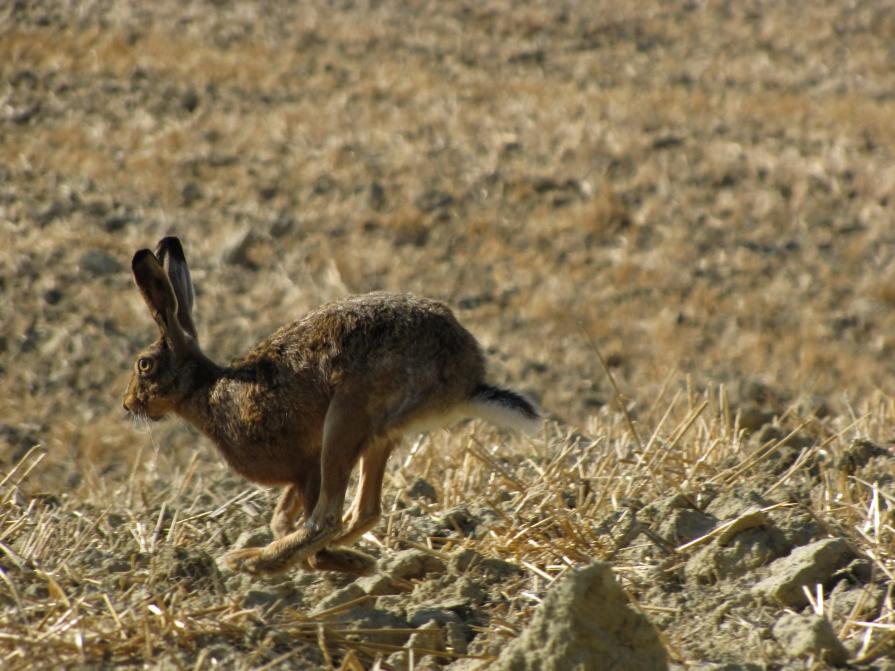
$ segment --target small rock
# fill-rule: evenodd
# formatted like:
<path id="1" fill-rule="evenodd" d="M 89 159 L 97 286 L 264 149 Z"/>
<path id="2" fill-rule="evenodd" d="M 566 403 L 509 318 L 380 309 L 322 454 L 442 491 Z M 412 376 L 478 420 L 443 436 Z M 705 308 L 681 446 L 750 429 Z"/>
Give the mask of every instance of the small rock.
<path id="1" fill-rule="evenodd" d="M 445 636 L 440 623 L 434 620 L 430 620 L 420 626 L 416 626 L 416 632 L 411 635 L 408 640 L 407 646 L 411 648 L 419 648 L 436 651 L 443 651 L 445 648 Z"/>
<path id="2" fill-rule="evenodd" d="M 480 553 L 470 548 L 463 548 L 451 555 L 448 565 L 450 573 L 455 574 L 461 574 L 469 570 L 472 566 L 480 564 L 484 560 L 484 556 Z"/>
<path id="3" fill-rule="evenodd" d="M 764 411 L 758 407 L 750 404 L 743 407 L 738 410 L 739 420 L 738 424 L 740 429 L 745 430 L 750 433 L 756 432 L 764 426 L 772 422 L 775 416 L 774 413 Z"/>
<path id="4" fill-rule="evenodd" d="M 521 570 L 515 564 L 496 558 L 486 558 L 480 553 L 470 548 L 460 550 L 452 555 L 448 564 L 448 569 L 451 574 L 458 575 L 472 571 L 485 582 L 499 581 L 511 576 L 520 574 Z"/>
<path id="5" fill-rule="evenodd" d="M 435 655 L 424 655 L 415 662 L 414 671 L 439 671 L 444 668 Z"/>
<path id="6" fill-rule="evenodd" d="M 728 520 L 736 518 L 752 510 L 762 508 L 770 504 L 759 493 L 752 490 L 733 490 L 735 491 L 718 494 L 705 509 L 706 513 L 713 515 L 721 520 Z"/>
<path id="7" fill-rule="evenodd" d="M 181 197 L 182 203 L 185 207 L 189 207 L 202 198 L 202 191 L 200 186 L 195 182 L 189 182 L 181 189 Z"/>
<path id="8" fill-rule="evenodd" d="M 54 305 L 58 304 L 63 297 L 63 293 L 62 290 L 56 287 L 52 287 L 44 292 L 43 298 L 46 303 L 50 305 Z"/>
<path id="9" fill-rule="evenodd" d="M 831 624 L 825 617 L 814 614 L 808 615 L 802 615 L 795 613 L 785 613 L 773 627 L 773 634 L 787 654 L 793 657 L 804 657 L 811 656 L 837 666 L 845 664 L 849 654 L 834 632 Z"/>
<path id="10" fill-rule="evenodd" d="M 477 516 L 472 513 L 466 506 L 459 505 L 444 512 L 440 517 L 442 523 L 445 528 L 459 533 L 467 537 L 473 536 L 480 522 Z"/>
<path id="11" fill-rule="evenodd" d="M 829 613 L 831 618 L 836 615 L 849 617 L 854 620 L 873 621 L 880 617 L 886 596 L 886 590 L 881 584 L 871 583 L 861 586 L 852 586 L 845 579 L 836 585 L 829 593 L 828 598 L 830 603 L 834 604 L 836 610 Z"/>
<path id="12" fill-rule="evenodd" d="M 57 219 L 68 215 L 72 209 L 70 205 L 60 201 L 54 201 L 37 213 L 35 217 L 37 221 L 41 226 L 45 226 Z"/>
<path id="13" fill-rule="evenodd" d="M 189 589 L 207 589 L 208 585 L 220 586 L 221 575 L 214 558 L 203 550 L 190 547 L 174 546 L 162 546 L 154 558 L 154 562 L 156 566 L 156 576 L 160 581 L 179 582 Z"/>
<path id="14" fill-rule="evenodd" d="M 406 620 L 394 612 L 377 608 L 371 602 L 365 602 L 338 614 L 336 619 L 348 627 L 354 629 L 363 629 L 369 631 L 363 637 L 371 642 L 381 643 L 396 646 L 404 645 L 407 641 L 410 634 Z"/>
<path id="15" fill-rule="evenodd" d="M 837 572 L 834 577 L 843 579 L 848 583 L 861 585 L 870 582 L 873 576 L 874 566 L 870 560 L 859 558 L 851 562 L 846 566 Z"/>
<path id="16" fill-rule="evenodd" d="M 380 574 L 365 576 L 358 579 L 354 583 L 359 587 L 367 594 L 376 596 L 401 594 L 406 590 L 399 585 L 389 576 Z"/>
<path id="17" fill-rule="evenodd" d="M 317 606 L 314 610 L 315 613 L 320 613 L 360 598 L 366 596 L 365 592 L 355 581 L 346 586 L 333 592 L 318 602 Z"/>
<path id="18" fill-rule="evenodd" d="M 24 595 L 31 600 L 43 600 L 49 598 L 49 589 L 46 584 L 38 583 L 32 583 L 27 585 L 23 591 Z"/>
<path id="19" fill-rule="evenodd" d="M 107 573 L 121 573 L 130 572 L 132 569 L 130 562 L 120 558 L 118 559 L 110 560 L 104 568 Z"/>
<path id="20" fill-rule="evenodd" d="M 689 509 L 676 509 L 660 524 L 657 531 L 660 536 L 673 545 L 680 545 L 705 535 L 718 524 L 718 519 L 713 516 L 697 510 Z"/>
<path id="21" fill-rule="evenodd" d="M 96 276 L 102 276 L 114 274 L 122 272 L 124 267 L 119 260 L 104 251 L 92 249 L 94 250 L 88 250 L 82 254 L 79 260 L 79 266 L 81 270 Z"/>
<path id="22" fill-rule="evenodd" d="M 103 222 L 103 227 L 108 233 L 116 232 L 121 230 L 131 223 L 132 219 L 126 215 L 114 214 L 107 217 Z"/>
<path id="23" fill-rule="evenodd" d="M 792 608 L 800 608 L 809 603 L 801 587 L 806 586 L 811 590 L 816 583 L 825 584 L 832 578 L 837 569 L 848 563 L 854 556 L 847 542 L 840 538 L 828 538 L 797 548 L 789 555 L 775 561 L 768 566 L 770 575 L 752 588 L 753 594 L 770 597 Z"/>
<path id="24" fill-rule="evenodd" d="M 698 584 L 713 584 L 719 581 L 738 577 L 767 564 L 782 556 L 789 549 L 780 531 L 772 527 L 748 529 L 735 535 L 725 543 L 721 543 L 720 538 L 695 552 L 685 565 L 684 575 Z"/>
<path id="25" fill-rule="evenodd" d="M 314 195 L 325 195 L 336 188 L 337 184 L 334 178 L 328 174 L 321 174 L 315 181 L 312 188 Z"/>
<path id="26" fill-rule="evenodd" d="M 375 608 L 397 615 L 406 621 L 405 614 L 408 601 L 406 595 L 382 595 L 375 598 Z"/>
<path id="27" fill-rule="evenodd" d="M 445 563 L 437 557 L 417 549 L 410 549 L 401 551 L 382 560 L 380 564 L 382 572 L 405 580 L 421 578 L 430 573 L 443 573 L 446 569 Z"/>
<path id="28" fill-rule="evenodd" d="M 421 627 L 427 623 L 446 624 L 450 623 L 463 624 L 460 616 L 453 610 L 425 605 L 409 609 L 407 618 L 410 625 L 414 627 Z"/>
<path id="29" fill-rule="evenodd" d="M 391 669 L 395 671 L 406 671 L 410 668 L 409 651 L 405 650 L 401 650 L 394 652 L 386 658 L 384 668 Z"/>
<path id="30" fill-rule="evenodd" d="M 261 265 L 258 257 L 261 256 L 260 250 L 263 240 L 258 234 L 251 230 L 249 230 L 239 237 L 237 241 L 229 246 L 222 252 L 221 259 L 225 264 L 241 266 L 251 270 L 257 270 Z"/>
<path id="31" fill-rule="evenodd" d="M 385 207 L 387 203 L 386 193 L 384 187 L 379 182 L 375 181 L 370 184 L 368 203 L 371 209 L 378 212 L 382 211 Z"/>
<path id="32" fill-rule="evenodd" d="M 301 594 L 296 588 L 294 584 L 289 581 L 285 581 L 274 585 L 267 585 L 262 588 L 248 589 L 243 598 L 243 608 L 259 608 L 263 611 L 270 612 L 275 612 L 288 605 L 293 606 L 302 601 Z"/>
<path id="33" fill-rule="evenodd" d="M 447 622 L 444 626 L 447 648 L 461 655 L 467 653 L 467 645 L 472 636 L 471 632 L 465 623 Z"/>
<path id="34" fill-rule="evenodd" d="M 438 209 L 446 208 L 454 203 L 454 198 L 451 194 L 438 190 L 433 189 L 425 192 L 418 197 L 415 203 L 418 209 L 425 213 L 428 213 Z"/>
<path id="35" fill-rule="evenodd" d="M 198 94 L 194 89 L 190 88 L 181 95 L 181 105 L 187 112 L 192 113 L 198 108 L 200 102 L 200 98 Z"/>
<path id="36" fill-rule="evenodd" d="M 856 439 L 843 452 L 837 460 L 836 467 L 840 470 L 848 474 L 852 474 L 865 465 L 874 457 L 879 456 L 885 456 L 889 454 L 887 450 L 867 439 Z"/>
<path id="37" fill-rule="evenodd" d="M 519 637 L 508 644 L 490 667 L 491 671 L 561 671 L 569 669 L 624 669 L 628 671 L 659 671 L 668 668 L 668 656 L 655 629 L 646 617 L 630 608 L 626 596 L 607 563 L 596 562 L 572 571 L 550 590 Z"/>
<path id="38" fill-rule="evenodd" d="M 438 500 L 437 493 L 433 485 L 423 479 L 418 477 L 414 481 L 404 492 L 411 500 L 425 499 L 435 504 Z"/>

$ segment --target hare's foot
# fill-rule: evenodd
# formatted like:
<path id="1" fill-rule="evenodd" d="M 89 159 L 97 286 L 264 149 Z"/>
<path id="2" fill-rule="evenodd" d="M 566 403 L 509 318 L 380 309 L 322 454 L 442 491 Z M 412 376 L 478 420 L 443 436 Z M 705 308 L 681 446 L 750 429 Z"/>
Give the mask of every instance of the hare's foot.
<path id="1" fill-rule="evenodd" d="M 317 570 L 334 571 L 360 576 L 372 575 L 376 565 L 376 560 L 365 553 L 353 550 L 324 548 L 311 557 L 309 561 L 310 567 Z"/>
<path id="2" fill-rule="evenodd" d="M 306 567 L 310 564 L 310 558 L 327 545 L 331 538 L 339 532 L 340 527 L 336 524 L 313 526 L 307 524 L 281 538 L 275 540 L 263 548 L 247 548 L 232 550 L 225 557 L 225 561 L 231 569 L 259 575 L 270 575 L 280 573 L 300 564 Z"/>
<path id="3" fill-rule="evenodd" d="M 343 532 L 330 542 L 330 545 L 341 546 L 352 544 L 377 525 L 381 517 L 379 510 L 373 511 L 356 511 L 343 521 Z"/>
<path id="4" fill-rule="evenodd" d="M 309 561 L 301 558 L 289 558 L 285 560 L 280 556 L 266 552 L 270 546 L 264 547 L 242 548 L 229 551 L 224 556 L 224 561 L 231 570 L 257 575 L 276 575 L 294 567 L 299 567 L 305 570 L 314 570 Z"/>
<path id="5" fill-rule="evenodd" d="M 256 574 L 260 572 L 257 568 L 258 563 L 262 556 L 264 548 L 252 547 L 231 550 L 224 555 L 224 561 L 231 570 Z"/>

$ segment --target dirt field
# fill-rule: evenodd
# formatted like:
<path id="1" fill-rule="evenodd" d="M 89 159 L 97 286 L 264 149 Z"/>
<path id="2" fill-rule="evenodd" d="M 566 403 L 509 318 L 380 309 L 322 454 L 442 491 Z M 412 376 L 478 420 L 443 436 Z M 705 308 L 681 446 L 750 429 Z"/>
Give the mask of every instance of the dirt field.
<path id="1" fill-rule="evenodd" d="M 674 669 L 812 669 L 849 663 L 860 669 L 895 669 L 895 240 L 895 10 L 888 2 L 369 2 L 49 2 L 0 4 L 0 663 L 5 669 L 70 667 L 484 669 L 504 651 L 503 668 L 552 668 L 547 661 L 508 657 L 512 639 L 520 650 L 561 597 L 594 559 L 609 563 L 634 612 L 649 618 Z M 370 578 L 296 572 L 268 581 L 226 571 L 215 560 L 234 544 L 262 544 L 277 492 L 253 486 L 228 471 L 208 440 L 175 419 L 135 425 L 120 406 L 134 356 L 156 333 L 130 274 L 130 257 L 168 233 L 182 237 L 196 284 L 199 338 L 210 357 L 226 362 L 280 325 L 331 299 L 374 290 L 410 291 L 444 300 L 485 346 L 493 381 L 527 392 L 550 417 L 542 435 L 529 440 L 474 423 L 410 440 L 389 464 L 382 523 L 359 544 L 380 562 Z M 621 638 L 592 659 L 624 659 Z M 560 669 L 578 659 L 545 645 Z"/>

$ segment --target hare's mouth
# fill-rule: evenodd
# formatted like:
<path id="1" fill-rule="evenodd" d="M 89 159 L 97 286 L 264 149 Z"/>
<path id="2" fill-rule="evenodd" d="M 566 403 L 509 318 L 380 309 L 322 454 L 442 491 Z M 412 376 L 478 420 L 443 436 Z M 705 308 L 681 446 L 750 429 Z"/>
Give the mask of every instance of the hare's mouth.
<path id="1" fill-rule="evenodd" d="M 124 401 L 123 405 L 126 412 L 138 419 L 143 419 L 153 421 L 159 421 L 164 415 L 164 413 L 154 412 L 146 405 L 131 397 L 127 397 Z"/>
<path id="2" fill-rule="evenodd" d="M 143 409 L 135 409 L 125 408 L 130 416 L 138 420 L 158 421 L 164 417 L 164 413 L 152 413 Z"/>

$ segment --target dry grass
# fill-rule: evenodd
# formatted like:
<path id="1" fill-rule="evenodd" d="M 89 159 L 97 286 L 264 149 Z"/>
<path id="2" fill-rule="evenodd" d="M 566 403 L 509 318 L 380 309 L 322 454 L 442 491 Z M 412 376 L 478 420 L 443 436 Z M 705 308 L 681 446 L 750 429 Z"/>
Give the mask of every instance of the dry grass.
<path id="1" fill-rule="evenodd" d="M 490 625 L 478 634 L 478 649 L 488 651 L 521 629 L 549 586 L 570 568 L 594 559 L 611 560 L 633 598 L 650 617 L 668 608 L 652 601 L 656 567 L 685 563 L 694 550 L 718 536 L 769 523 L 767 513 L 796 507 L 847 538 L 889 586 L 884 604 L 869 620 L 825 606 L 842 638 L 865 663 L 893 649 L 895 630 L 895 533 L 892 485 L 865 481 L 860 470 L 847 474 L 840 461 L 854 437 L 875 438 L 891 433 L 895 420 L 892 403 L 881 403 L 852 421 L 790 418 L 816 439 L 778 479 L 757 478 L 786 438 L 775 440 L 757 450 L 749 447 L 725 411 L 723 391 L 719 398 L 681 395 L 658 406 L 656 423 L 638 426 L 636 439 L 624 414 L 601 413 L 584 434 L 553 426 L 529 443 L 504 443 L 478 426 L 428 437 L 396 457 L 386 490 L 387 522 L 365 538 L 367 548 L 385 557 L 408 545 L 446 559 L 467 547 L 518 566 L 520 573 L 502 585 L 506 599 L 485 606 Z M 38 446 L 3 475 L 0 542 L 3 609 L 0 644 L 5 668 L 28 668 L 37 655 L 53 667 L 103 663 L 207 668 L 226 645 L 229 668 L 279 667 L 298 659 L 331 660 L 342 668 L 366 668 L 381 656 L 402 648 L 376 639 L 390 630 L 357 630 L 337 618 L 355 602 L 314 614 L 301 606 L 282 609 L 246 607 L 247 594 L 259 587 L 240 577 L 221 577 L 208 563 L 226 547 L 225 534 L 265 517 L 272 495 L 241 484 L 199 456 L 180 469 L 161 452 L 136 457 L 131 474 L 117 481 L 97 478 L 92 497 L 26 494 L 44 453 Z M 759 521 L 750 513 L 675 549 L 639 521 L 613 526 L 607 522 L 676 492 L 695 500 L 743 491 L 744 486 L 759 486 L 761 495 L 778 502 L 765 508 Z M 495 512 L 485 534 L 418 537 L 420 519 L 434 519 L 458 505 Z M 422 517 L 410 516 L 402 492 L 414 477 L 427 478 L 436 488 L 439 503 L 423 503 Z M 693 662 L 687 622 L 668 627 L 664 635 L 678 662 Z M 810 497 L 800 500 L 778 499 L 781 492 L 808 481 Z M 442 659 L 488 657 L 488 652 L 459 654 L 447 650 Z M 812 594 L 817 611 L 824 611 L 824 593 Z M 808 459 L 819 466 L 814 476 L 805 472 Z"/>

